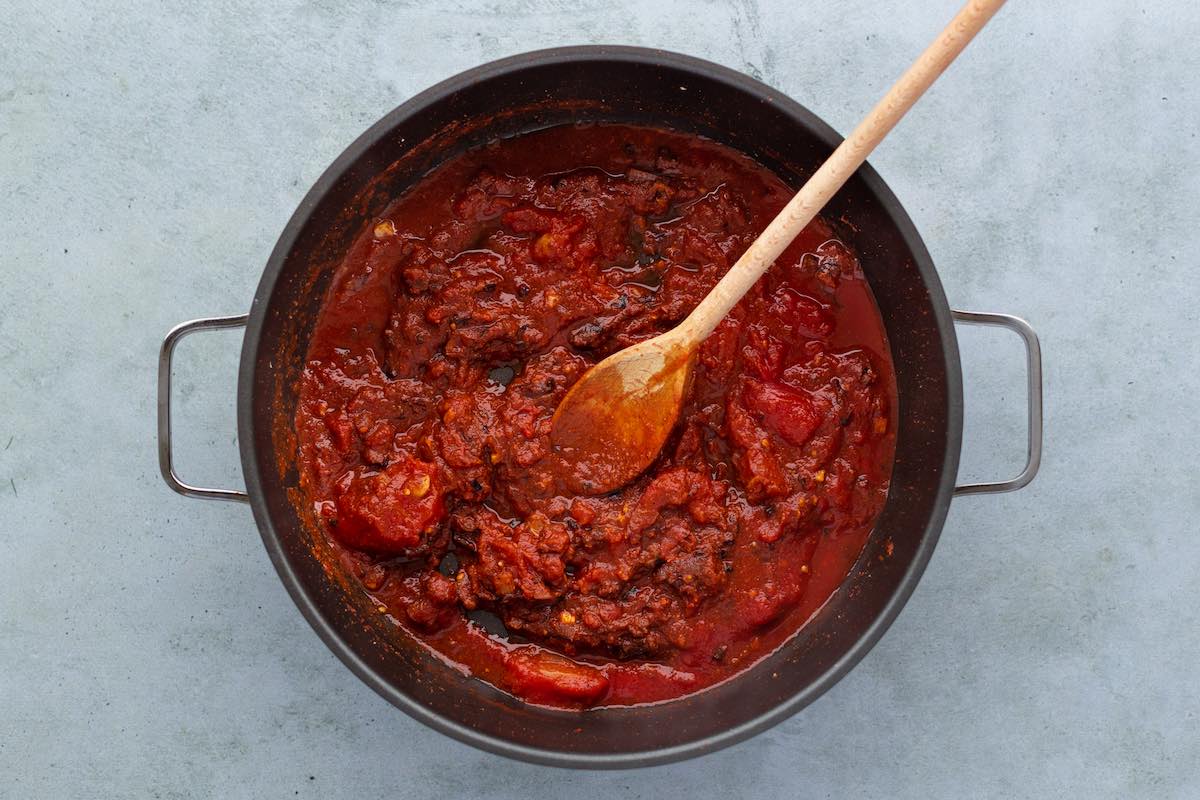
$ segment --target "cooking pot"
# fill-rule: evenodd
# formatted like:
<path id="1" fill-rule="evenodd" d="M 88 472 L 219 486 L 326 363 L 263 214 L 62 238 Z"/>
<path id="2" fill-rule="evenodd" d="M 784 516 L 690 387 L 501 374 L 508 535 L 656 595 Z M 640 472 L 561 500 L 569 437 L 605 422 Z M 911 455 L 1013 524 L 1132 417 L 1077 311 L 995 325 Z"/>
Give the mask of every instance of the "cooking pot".
<path id="1" fill-rule="evenodd" d="M 799 104 L 754 79 L 711 63 L 654 49 L 600 46 L 551 49 L 507 58 L 464 72 L 412 98 L 371 127 L 329 167 L 302 201 L 273 250 L 247 315 L 187 321 L 167 334 L 160 353 L 158 396 L 160 466 L 167 484 L 184 495 L 249 502 L 271 560 L 295 602 L 322 639 L 360 678 L 397 707 L 439 731 L 486 750 L 529 761 L 573 767 L 631 767 L 679 760 L 737 742 L 797 712 L 824 692 L 865 655 L 898 614 L 926 567 L 954 495 L 1015 490 L 1029 483 L 1038 469 L 1041 444 L 1040 352 L 1033 329 L 1013 316 L 951 311 L 926 248 L 897 199 L 870 166 L 863 166 L 825 210 L 827 219 L 848 221 L 838 233 L 858 252 L 890 339 L 899 399 L 896 455 L 889 497 L 863 552 L 841 587 L 807 625 L 758 665 L 706 691 L 662 703 L 574 712 L 529 705 L 446 664 L 370 607 L 366 594 L 340 576 L 328 574 L 318 556 L 327 545 L 299 494 L 293 426 L 297 385 L 311 331 L 330 276 L 351 241 L 393 197 L 447 158 L 489 140 L 558 124 L 604 121 L 658 125 L 706 136 L 741 151 L 798 187 L 841 141 L 831 128 Z M 170 364 L 178 339 L 197 330 L 245 326 L 237 391 L 238 431 L 246 491 L 195 487 L 180 480 L 171 465 Z M 962 432 L 962 387 L 954 321 L 1007 327 L 1021 336 L 1028 350 L 1028 464 L 1010 481 L 955 486 Z"/>

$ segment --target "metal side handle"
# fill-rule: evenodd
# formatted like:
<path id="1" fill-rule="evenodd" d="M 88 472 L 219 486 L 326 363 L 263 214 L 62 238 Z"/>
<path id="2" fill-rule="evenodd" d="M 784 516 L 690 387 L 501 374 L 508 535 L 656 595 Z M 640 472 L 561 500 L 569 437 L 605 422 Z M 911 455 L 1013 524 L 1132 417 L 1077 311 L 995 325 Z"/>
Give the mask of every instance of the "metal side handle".
<path id="1" fill-rule="evenodd" d="M 244 491 L 232 489 L 204 488 L 186 483 L 178 477 L 173 467 L 171 433 L 171 381 L 173 351 L 181 338 L 196 331 L 232 328 L 244 326 L 247 320 L 247 315 L 195 319 L 182 323 L 170 330 L 164 339 L 160 350 L 158 378 L 158 447 L 160 471 L 164 480 L 171 489 L 185 496 L 234 501 L 248 502 L 248 496 Z"/>
<path id="2" fill-rule="evenodd" d="M 1024 470 L 1015 478 L 1005 481 L 966 484 L 955 486 L 954 496 L 988 493 L 1003 493 L 1017 490 L 1029 484 L 1037 474 L 1041 463 L 1043 434 L 1042 385 L 1042 362 L 1040 346 L 1036 332 L 1025 320 L 1011 315 L 995 313 L 973 312 L 953 310 L 952 315 L 956 322 L 1005 328 L 1014 332 L 1022 338 L 1026 349 L 1028 386 L 1027 390 L 1028 424 L 1027 458 Z"/>

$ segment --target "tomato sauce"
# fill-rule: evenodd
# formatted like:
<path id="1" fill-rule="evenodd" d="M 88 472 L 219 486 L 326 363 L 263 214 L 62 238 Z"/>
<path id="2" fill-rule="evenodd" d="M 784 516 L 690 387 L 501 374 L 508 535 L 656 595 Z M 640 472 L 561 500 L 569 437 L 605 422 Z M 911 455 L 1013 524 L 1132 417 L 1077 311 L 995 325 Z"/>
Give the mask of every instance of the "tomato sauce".
<path id="1" fill-rule="evenodd" d="M 398 624 L 445 660 L 529 702 L 572 708 L 656 702 L 698 691 L 750 667 L 792 635 L 834 593 L 860 553 L 887 495 L 894 451 L 895 385 L 884 328 L 856 256 L 822 218 L 814 221 L 703 345 L 678 426 L 657 460 L 632 483 L 602 496 L 577 495 L 551 447 L 550 420 L 561 398 L 585 370 L 609 354 L 669 329 L 685 317 L 789 198 L 792 191 L 776 175 L 725 146 L 697 137 L 637 126 L 562 126 L 493 143 L 444 163 L 394 202 L 360 234 L 335 273 L 309 345 L 296 420 L 302 488 L 346 573 Z"/>

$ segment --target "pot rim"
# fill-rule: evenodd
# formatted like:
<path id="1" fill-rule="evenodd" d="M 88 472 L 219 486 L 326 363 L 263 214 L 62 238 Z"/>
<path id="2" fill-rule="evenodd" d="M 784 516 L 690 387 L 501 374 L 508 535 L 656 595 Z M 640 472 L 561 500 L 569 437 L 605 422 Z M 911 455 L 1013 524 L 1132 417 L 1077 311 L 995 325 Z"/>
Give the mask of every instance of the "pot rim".
<path id="1" fill-rule="evenodd" d="M 381 677 L 341 637 L 303 585 L 289 561 L 264 501 L 264 480 L 254 456 L 256 439 L 252 403 L 258 352 L 270 298 L 287 259 L 315 207 L 336 185 L 344 173 L 401 121 L 475 83 L 533 67 L 594 61 L 666 66 L 727 85 L 770 102 L 803 123 L 832 151 L 843 139 L 832 127 L 787 95 L 748 75 L 709 61 L 661 49 L 616 45 L 579 45 L 536 50 L 485 63 L 437 83 L 394 108 L 351 143 L 318 178 L 288 222 L 269 257 L 249 310 L 238 375 L 237 427 L 246 492 L 267 553 L 293 601 L 327 647 L 364 683 L 412 718 L 459 741 L 502 756 L 544 765 L 588 769 L 615 769 L 651 766 L 698 756 L 738 743 L 788 718 L 828 691 L 874 647 L 902 610 L 928 564 L 941 533 L 953 494 L 961 446 L 963 405 L 961 367 L 951 311 L 927 249 L 900 202 L 868 162 L 857 173 L 895 223 L 930 296 L 945 361 L 948 421 L 946 451 L 930 518 L 913 557 L 883 609 L 861 636 L 817 679 L 778 706 L 745 723 L 687 743 L 653 750 L 616 753 L 580 753 L 527 746 L 486 734 L 432 712 Z"/>

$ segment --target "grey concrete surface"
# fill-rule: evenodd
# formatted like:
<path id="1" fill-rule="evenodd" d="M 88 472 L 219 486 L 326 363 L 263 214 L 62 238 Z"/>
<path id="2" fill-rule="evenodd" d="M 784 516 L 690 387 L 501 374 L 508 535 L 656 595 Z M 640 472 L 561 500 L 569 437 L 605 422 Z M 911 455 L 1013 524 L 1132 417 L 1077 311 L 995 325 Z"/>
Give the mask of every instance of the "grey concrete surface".
<path id="1" fill-rule="evenodd" d="M 1036 484 L 1017 494 L 956 500 L 928 573 L 893 629 L 854 672 L 803 714 L 744 744 L 690 763 L 614 774 L 570 772 L 518 764 L 475 751 L 421 727 L 372 694 L 323 647 L 286 596 L 264 553 L 247 507 L 180 499 L 163 486 L 155 465 L 154 392 L 156 349 L 165 330 L 187 317 L 245 311 L 271 246 L 304 192 L 347 143 L 389 109 L 431 83 L 494 57 L 556 44 L 598 42 L 655 45 L 708 58 L 764 78 L 846 131 L 955 8 L 957 0 L 659 2 L 327 2 L 141 4 L 0 3 L 0 797 L 587 797 L 1200 798 L 1200 628 L 1197 327 L 1200 172 L 1200 6 L 1186 1 L 1011 3 L 872 161 L 908 208 L 934 256 L 954 306 L 1024 314 L 1040 331 L 1046 354 L 1046 460 Z M 189 340 L 179 351 L 180 467 L 194 480 L 239 485 L 232 404 L 238 333 Z M 1021 350 L 1004 332 L 963 331 L 969 420 L 962 476 L 993 477 L 1018 469 L 1023 438 Z"/>

